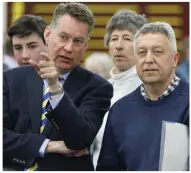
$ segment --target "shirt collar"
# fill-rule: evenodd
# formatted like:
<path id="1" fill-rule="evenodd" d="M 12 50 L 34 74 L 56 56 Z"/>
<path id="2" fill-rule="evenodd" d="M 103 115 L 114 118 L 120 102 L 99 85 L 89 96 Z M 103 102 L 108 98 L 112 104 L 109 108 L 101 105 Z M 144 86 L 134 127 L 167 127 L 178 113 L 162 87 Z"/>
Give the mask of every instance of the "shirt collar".
<path id="1" fill-rule="evenodd" d="M 64 79 L 65 81 L 71 72 L 70 70 L 69 72 L 67 72 L 61 75 Z"/>
<path id="2" fill-rule="evenodd" d="M 62 86 L 66 80 L 71 72 L 70 70 L 69 72 L 64 73 L 61 75 L 64 79 L 65 80 L 61 80 L 60 82 Z M 45 90 L 48 86 L 48 84 L 46 80 L 43 80 L 44 84 L 44 92 Z"/>
<path id="3" fill-rule="evenodd" d="M 180 78 L 175 75 L 174 76 L 172 80 L 165 91 L 164 92 L 158 99 L 158 100 L 163 98 L 167 96 L 178 86 L 180 82 Z M 144 98 L 146 101 L 152 101 L 149 97 L 143 85 L 143 83 L 140 87 L 141 94 Z"/>

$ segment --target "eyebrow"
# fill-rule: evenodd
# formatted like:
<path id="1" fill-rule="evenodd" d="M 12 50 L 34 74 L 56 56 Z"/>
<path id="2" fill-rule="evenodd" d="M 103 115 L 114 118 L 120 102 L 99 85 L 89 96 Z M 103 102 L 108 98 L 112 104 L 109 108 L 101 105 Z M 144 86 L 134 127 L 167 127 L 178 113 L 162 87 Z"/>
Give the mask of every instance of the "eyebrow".
<path id="1" fill-rule="evenodd" d="M 77 36 L 73 38 L 76 39 L 81 39 L 85 40 L 87 39 L 81 36 Z M 65 32 L 62 32 L 58 34 L 61 35 L 63 34 L 69 37 L 72 37 L 70 35 Z"/>
<path id="2" fill-rule="evenodd" d="M 132 35 L 128 34 L 123 34 L 122 37 L 127 37 L 125 36 L 132 37 Z M 118 37 L 120 35 L 114 34 L 112 35 L 110 36 L 112 37 L 116 37 L 114 36 Z"/>
<path id="3" fill-rule="evenodd" d="M 63 31 L 58 33 L 59 35 L 62 34 L 69 35 L 65 32 Z"/>
<path id="4" fill-rule="evenodd" d="M 159 48 L 163 48 L 163 46 L 162 45 L 158 45 L 156 46 L 151 46 L 152 49 Z M 148 47 L 144 46 L 140 46 L 142 47 L 138 47 L 138 49 L 146 49 Z"/>
<path id="5" fill-rule="evenodd" d="M 34 42 L 36 41 L 27 43 L 27 45 L 38 44 L 38 42 Z M 13 47 L 21 46 L 21 44 L 14 44 Z"/>
<path id="6" fill-rule="evenodd" d="M 111 34 L 111 36 L 119 36 L 116 34 Z"/>
<path id="7" fill-rule="evenodd" d="M 22 45 L 20 44 L 13 44 L 13 47 L 20 46 Z"/>
<path id="8" fill-rule="evenodd" d="M 36 41 L 27 43 L 27 45 L 36 44 L 38 44 L 38 42 L 34 42 Z"/>
<path id="9" fill-rule="evenodd" d="M 158 48 L 163 48 L 163 46 L 161 45 L 157 45 L 159 46 L 154 46 L 152 47 L 153 49 Z"/>
<path id="10" fill-rule="evenodd" d="M 129 34 L 125 34 L 122 36 L 127 36 L 131 37 L 133 36 Z"/>

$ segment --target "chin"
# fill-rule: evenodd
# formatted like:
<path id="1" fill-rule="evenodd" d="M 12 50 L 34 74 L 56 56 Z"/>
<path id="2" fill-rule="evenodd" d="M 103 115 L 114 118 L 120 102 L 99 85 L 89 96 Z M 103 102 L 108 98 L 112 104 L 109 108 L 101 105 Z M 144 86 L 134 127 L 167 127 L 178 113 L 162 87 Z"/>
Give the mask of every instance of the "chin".
<path id="1" fill-rule="evenodd" d="M 120 70 L 124 70 L 122 71 L 127 70 L 127 68 L 128 67 L 124 66 L 124 64 L 116 64 L 116 68 Z"/>
<path id="2" fill-rule="evenodd" d="M 144 78 L 142 79 L 145 84 L 153 84 L 158 82 L 159 80 L 155 78 Z"/>
<path id="3" fill-rule="evenodd" d="M 57 64 L 57 66 L 56 66 L 58 70 L 62 72 L 70 70 L 72 67 L 71 65 L 65 64 L 61 63 L 63 64 Z"/>

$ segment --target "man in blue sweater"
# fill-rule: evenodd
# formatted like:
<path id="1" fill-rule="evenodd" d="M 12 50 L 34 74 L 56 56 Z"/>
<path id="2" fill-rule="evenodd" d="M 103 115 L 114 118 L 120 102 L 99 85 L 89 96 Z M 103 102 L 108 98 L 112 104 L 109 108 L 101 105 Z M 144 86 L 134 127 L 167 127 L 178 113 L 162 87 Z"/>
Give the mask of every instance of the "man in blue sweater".
<path id="1" fill-rule="evenodd" d="M 189 125 L 189 85 L 175 75 L 175 71 L 179 57 L 177 50 L 175 34 L 172 28 L 168 23 L 162 22 L 158 22 L 154 23 L 150 23 L 145 25 L 136 33 L 134 41 L 134 50 L 138 60 L 136 67 L 139 76 L 143 83 L 142 85 L 129 95 L 124 97 L 114 104 L 110 111 L 108 118 L 103 140 L 102 147 L 98 162 L 97 170 L 118 170 L 141 171 L 150 171 L 163 170 L 167 169 L 164 165 L 168 166 L 168 170 L 185 170 L 189 168 L 187 166 L 188 154 L 187 152 L 184 157 L 186 161 L 180 165 L 181 159 L 177 153 L 177 151 L 169 153 L 175 145 L 184 141 L 178 140 L 171 145 L 166 149 L 167 146 L 170 142 L 167 135 L 168 129 L 166 125 L 171 124 L 173 125 L 169 127 L 185 127 L 186 136 L 187 134 L 187 128 Z M 188 146 L 187 142 L 181 145 L 185 147 L 179 147 L 181 151 L 186 150 Z M 172 137 L 175 133 L 175 138 L 178 137 L 178 130 L 168 137 Z M 168 165 L 172 164 L 172 168 Z"/>

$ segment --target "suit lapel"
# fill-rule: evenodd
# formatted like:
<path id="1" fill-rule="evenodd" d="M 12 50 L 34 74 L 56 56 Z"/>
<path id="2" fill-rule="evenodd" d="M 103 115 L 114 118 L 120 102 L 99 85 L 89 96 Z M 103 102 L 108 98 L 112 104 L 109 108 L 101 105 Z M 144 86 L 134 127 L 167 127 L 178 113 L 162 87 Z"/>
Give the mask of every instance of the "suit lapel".
<path id="1" fill-rule="evenodd" d="M 69 97 L 72 98 L 74 95 L 79 89 L 80 88 L 82 87 L 87 79 L 85 77 L 86 75 L 84 70 L 78 65 L 79 66 L 77 66 L 72 70 L 70 74 L 66 80 L 67 81 L 63 84 L 65 85 L 63 86 Z"/>
<path id="2" fill-rule="evenodd" d="M 39 133 L 40 129 L 41 113 L 42 98 L 43 94 L 43 81 L 39 76 L 34 70 L 35 69 L 31 69 L 31 73 L 29 73 L 26 77 L 27 86 L 27 90 L 29 105 L 31 119 L 32 125 L 32 132 L 35 133 Z"/>
<path id="3" fill-rule="evenodd" d="M 37 133 L 39 133 L 40 129 L 41 115 L 41 107 L 43 96 L 43 81 L 36 72 L 32 69 L 31 73 L 26 77 L 27 85 L 28 90 L 27 91 L 29 101 L 29 105 L 31 114 L 30 113 L 32 124 L 32 132 Z M 87 79 L 83 76 L 86 76 L 84 70 L 79 66 L 78 66 L 74 69 L 73 69 L 63 86 L 69 97 L 72 98 L 77 91 L 82 87 Z M 53 128 L 53 126 L 49 120 L 47 120 L 45 127 L 42 133 L 43 135 L 48 136 L 52 130 Z M 84 75 L 82 74 L 83 72 L 84 74 Z"/>
<path id="4" fill-rule="evenodd" d="M 51 122 L 47 119 L 47 121 L 45 125 L 44 129 L 42 133 L 44 136 L 48 137 L 53 128 L 53 126 Z"/>
<path id="5" fill-rule="evenodd" d="M 82 85 L 84 83 L 82 82 L 84 78 L 82 78 L 82 68 L 78 66 L 76 68 L 71 71 L 73 72 L 71 72 L 63 86 L 69 97 L 72 98 L 72 97 L 78 90 Z M 48 120 L 47 121 L 45 127 L 42 133 L 43 135 L 48 136 L 49 136 L 52 131 L 53 127 L 52 123 Z"/>

